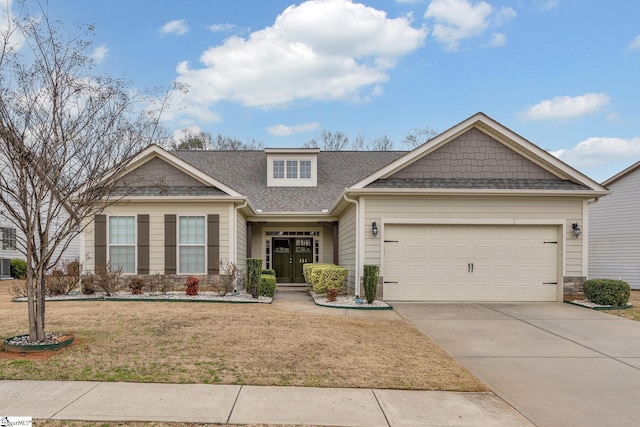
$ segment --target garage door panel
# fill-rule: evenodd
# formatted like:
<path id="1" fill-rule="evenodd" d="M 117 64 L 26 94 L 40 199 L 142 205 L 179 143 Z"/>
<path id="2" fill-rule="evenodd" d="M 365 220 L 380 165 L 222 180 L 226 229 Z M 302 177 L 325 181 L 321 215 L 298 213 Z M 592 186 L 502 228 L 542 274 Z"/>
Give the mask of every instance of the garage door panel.
<path id="1" fill-rule="evenodd" d="M 385 227 L 385 239 L 398 239 L 397 243 L 385 243 L 384 281 L 398 281 L 398 284 L 385 284 L 384 295 L 387 300 L 452 300 L 517 301 L 555 301 L 557 297 L 557 284 L 544 284 L 558 282 L 558 227 L 550 226 L 475 226 L 441 225 L 387 225 Z"/>

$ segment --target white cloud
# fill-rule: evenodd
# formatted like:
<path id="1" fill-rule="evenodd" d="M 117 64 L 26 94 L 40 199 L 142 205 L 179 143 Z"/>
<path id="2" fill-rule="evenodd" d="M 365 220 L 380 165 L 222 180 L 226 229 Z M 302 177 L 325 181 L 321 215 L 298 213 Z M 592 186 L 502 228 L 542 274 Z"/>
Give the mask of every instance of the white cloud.
<path id="1" fill-rule="evenodd" d="M 313 123 L 308 123 L 291 126 L 281 124 L 274 126 L 268 128 L 268 132 L 273 135 L 278 136 L 287 136 L 298 133 L 306 132 L 320 128 L 320 124 L 316 122 L 311 122 Z"/>
<path id="2" fill-rule="evenodd" d="M 421 47 L 428 32 L 423 28 L 412 28 L 408 17 L 388 18 L 385 12 L 348 0 L 313 0 L 289 7 L 277 17 L 273 25 L 252 33 L 246 38 L 234 36 L 217 46 L 207 49 L 201 56 L 202 68 L 191 68 L 185 61 L 177 66 L 178 81 L 189 86 L 186 113 L 209 110 L 217 101 L 225 100 L 242 103 L 247 106 L 267 107 L 286 104 L 301 99 L 362 101 L 381 92 L 379 86 L 389 80 L 388 71 L 396 65 L 397 59 Z"/>
<path id="3" fill-rule="evenodd" d="M 574 118 L 595 113 L 603 107 L 608 104 L 610 99 L 608 95 L 604 93 L 589 93 L 584 95 L 573 97 L 566 96 L 556 97 L 552 99 L 543 101 L 535 105 L 528 108 L 520 114 L 520 118 L 525 121 L 535 121 Z"/>
<path id="4" fill-rule="evenodd" d="M 591 137 L 577 144 L 574 148 L 569 149 L 565 149 L 549 152 L 554 156 L 578 169 L 593 168 L 599 166 L 622 161 L 628 161 L 629 159 L 640 158 L 640 137 L 628 139 L 605 137 Z"/>
<path id="5" fill-rule="evenodd" d="M 628 48 L 632 50 L 635 50 L 640 49 L 640 35 L 639 35 L 629 44 Z"/>
<path id="6" fill-rule="evenodd" d="M 540 7 L 540 9 L 544 11 L 549 10 L 555 9 L 559 4 L 559 1 L 557 0 L 546 0 L 548 1 L 543 1 Z"/>
<path id="7" fill-rule="evenodd" d="M 456 51 L 462 40 L 480 36 L 486 30 L 492 26 L 499 26 L 516 17 L 516 11 L 508 7 L 502 7 L 496 13 L 490 4 L 484 1 L 473 3 L 469 0 L 433 0 L 429 5 L 425 13 L 424 18 L 432 18 L 435 22 L 432 32 L 435 38 L 443 45 L 445 50 Z"/>
<path id="8" fill-rule="evenodd" d="M 12 0 L 6 0 L 4 1 L 0 1 L 0 34 L 6 34 L 6 31 L 9 30 L 15 16 L 12 12 Z M 19 49 L 23 46 L 24 42 L 24 38 L 22 33 L 16 27 L 14 32 L 12 32 L 9 38 L 8 47 Z"/>
<path id="9" fill-rule="evenodd" d="M 228 32 L 234 30 L 236 27 L 236 25 L 229 23 L 226 23 L 222 24 L 214 24 L 209 26 L 209 30 L 213 32 Z"/>
<path id="10" fill-rule="evenodd" d="M 95 63 L 99 64 L 103 62 L 109 50 L 107 46 L 104 44 L 100 45 L 94 49 L 90 56 L 95 62 Z"/>
<path id="11" fill-rule="evenodd" d="M 193 125 L 174 131 L 172 138 L 174 142 L 178 142 L 182 140 L 185 136 L 190 135 L 195 135 L 199 134 L 202 130 L 199 126 L 195 125 Z"/>
<path id="12" fill-rule="evenodd" d="M 168 22 L 161 27 L 159 31 L 164 34 L 169 34 L 182 35 L 186 34 L 189 30 L 185 18 L 181 20 L 173 20 Z"/>
<path id="13" fill-rule="evenodd" d="M 506 35 L 503 33 L 493 33 L 489 42 L 488 46 L 493 47 L 501 47 L 505 45 L 506 45 Z"/>

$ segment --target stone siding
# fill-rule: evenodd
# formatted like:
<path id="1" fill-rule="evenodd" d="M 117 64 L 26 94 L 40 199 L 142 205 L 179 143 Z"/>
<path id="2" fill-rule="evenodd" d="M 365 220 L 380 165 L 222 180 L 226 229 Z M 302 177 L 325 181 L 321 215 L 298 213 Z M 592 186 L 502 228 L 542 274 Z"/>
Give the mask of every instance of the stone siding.
<path id="1" fill-rule="evenodd" d="M 579 300 L 584 299 L 583 286 L 586 277 L 582 276 L 565 276 L 563 282 L 563 300 L 566 301 Z"/>

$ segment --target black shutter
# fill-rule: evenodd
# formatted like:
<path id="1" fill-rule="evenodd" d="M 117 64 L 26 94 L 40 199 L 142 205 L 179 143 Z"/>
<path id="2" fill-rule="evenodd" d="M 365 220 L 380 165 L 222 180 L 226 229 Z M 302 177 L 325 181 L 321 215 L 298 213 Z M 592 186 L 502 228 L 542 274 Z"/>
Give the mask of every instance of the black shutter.
<path id="1" fill-rule="evenodd" d="M 208 226 L 207 236 L 208 254 L 207 260 L 208 262 L 208 274 L 213 275 L 219 274 L 219 264 L 220 248 L 219 239 L 220 241 L 219 232 L 219 215 L 215 214 L 209 214 L 207 218 Z"/>
<path id="2" fill-rule="evenodd" d="M 147 214 L 137 215 L 137 235 L 138 255 L 137 253 L 138 261 L 138 274 L 149 274 L 149 262 L 150 264 L 149 255 L 149 215 Z"/>
<path id="3" fill-rule="evenodd" d="M 177 269 L 176 256 L 176 238 L 177 234 L 176 229 L 176 214 L 166 214 L 165 217 L 165 274 L 176 274 Z"/>
<path id="4" fill-rule="evenodd" d="M 94 220 L 95 232 L 95 240 L 94 244 L 95 256 L 95 269 L 102 268 L 106 267 L 107 261 L 107 247 L 106 224 L 106 215 L 96 215 Z"/>

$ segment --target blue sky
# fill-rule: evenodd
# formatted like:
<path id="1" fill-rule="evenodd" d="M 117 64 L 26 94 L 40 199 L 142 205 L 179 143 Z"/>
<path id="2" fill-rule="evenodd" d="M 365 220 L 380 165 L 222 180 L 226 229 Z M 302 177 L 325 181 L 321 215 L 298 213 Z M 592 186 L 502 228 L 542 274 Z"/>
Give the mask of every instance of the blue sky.
<path id="1" fill-rule="evenodd" d="M 269 1 L 155 0 L 50 0 L 49 14 L 70 26 L 77 21 L 96 24 L 93 49 L 98 72 L 128 78 L 138 88 L 169 87 L 176 81 L 188 84 L 189 92 L 175 97 L 163 119 L 165 127 L 172 133 L 187 128 L 249 140 L 261 140 L 265 147 L 299 147 L 325 130 L 344 132 L 352 139 L 361 134 L 369 141 L 385 133 L 399 150 L 407 147 L 401 143 L 407 132 L 428 126 L 441 132 L 480 111 L 600 182 L 640 159 L 640 5 L 637 1 L 571 0 L 365 0 Z"/>

